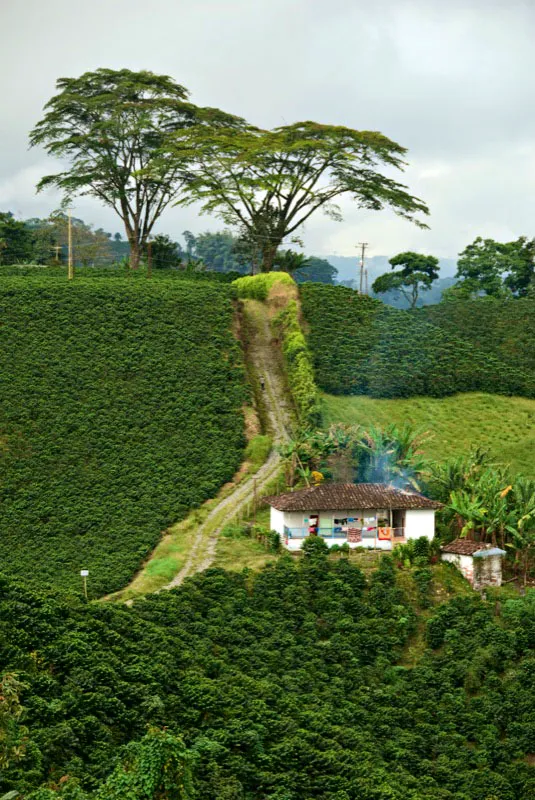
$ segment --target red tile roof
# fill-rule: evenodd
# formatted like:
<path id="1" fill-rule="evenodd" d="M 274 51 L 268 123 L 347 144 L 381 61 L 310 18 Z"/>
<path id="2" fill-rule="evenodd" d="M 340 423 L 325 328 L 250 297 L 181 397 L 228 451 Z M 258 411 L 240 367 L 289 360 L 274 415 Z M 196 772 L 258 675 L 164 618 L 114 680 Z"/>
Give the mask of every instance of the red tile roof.
<path id="1" fill-rule="evenodd" d="M 447 544 L 441 547 L 442 552 L 463 555 L 472 555 L 476 552 L 482 550 L 485 546 L 480 542 L 476 542 L 468 539 L 458 538 Z"/>
<path id="2" fill-rule="evenodd" d="M 403 490 L 395 488 L 387 484 L 372 483 L 352 484 L 340 484 L 332 483 L 307 488 L 293 492 L 263 498 L 268 504 L 281 511 L 328 511 L 386 509 L 435 509 L 442 507 L 440 503 L 429 499 L 414 491 Z"/>

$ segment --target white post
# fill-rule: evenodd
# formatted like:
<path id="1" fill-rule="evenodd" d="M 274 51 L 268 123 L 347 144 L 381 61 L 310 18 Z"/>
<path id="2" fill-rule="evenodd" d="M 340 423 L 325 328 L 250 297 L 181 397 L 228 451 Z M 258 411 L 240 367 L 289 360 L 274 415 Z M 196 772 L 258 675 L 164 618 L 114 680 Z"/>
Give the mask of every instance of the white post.
<path id="1" fill-rule="evenodd" d="M 84 569 L 80 570 L 80 572 L 81 577 L 82 575 L 83 581 L 84 595 L 86 600 L 88 599 L 87 584 L 87 578 L 89 574 L 89 572 L 87 569 Z"/>

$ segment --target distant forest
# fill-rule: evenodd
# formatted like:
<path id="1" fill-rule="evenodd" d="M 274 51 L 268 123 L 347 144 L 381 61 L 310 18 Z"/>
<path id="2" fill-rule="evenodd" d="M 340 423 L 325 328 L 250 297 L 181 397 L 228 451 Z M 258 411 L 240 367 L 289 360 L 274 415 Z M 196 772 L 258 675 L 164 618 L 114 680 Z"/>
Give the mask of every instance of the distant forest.
<path id="1" fill-rule="evenodd" d="M 249 243 L 229 230 L 214 232 L 206 231 L 196 235 L 187 230 L 182 233 L 181 241 L 176 241 L 166 234 L 155 235 L 150 243 L 153 269 L 205 269 L 222 273 L 251 274 L 255 255 Z M 18 221 L 11 212 L 0 212 L 0 264 L 8 265 L 15 264 L 66 265 L 68 256 L 68 218 L 64 211 L 57 210 L 47 218 L 32 218 Z M 279 251 L 276 269 L 290 272 L 297 283 L 315 282 L 333 285 L 339 283 L 349 288 L 358 289 L 357 280 L 348 278 L 350 274 L 357 275 L 358 259 L 336 256 L 305 256 L 288 249 Z M 129 243 L 117 232 L 113 234 L 100 228 L 96 229 L 80 218 L 72 217 L 73 256 L 75 265 L 100 267 L 126 265 L 129 257 Z M 451 275 L 437 280 L 429 290 L 422 291 L 418 306 L 440 303 L 443 291 L 454 285 L 455 279 Z M 369 286 L 380 270 L 389 268 L 386 257 L 376 256 L 369 260 Z M 397 308 L 407 308 L 406 299 L 392 291 L 381 296 L 382 301 Z M 441 264 L 448 273 L 455 269 L 455 261 L 443 260 Z M 369 294 L 376 297 L 370 287 Z"/>

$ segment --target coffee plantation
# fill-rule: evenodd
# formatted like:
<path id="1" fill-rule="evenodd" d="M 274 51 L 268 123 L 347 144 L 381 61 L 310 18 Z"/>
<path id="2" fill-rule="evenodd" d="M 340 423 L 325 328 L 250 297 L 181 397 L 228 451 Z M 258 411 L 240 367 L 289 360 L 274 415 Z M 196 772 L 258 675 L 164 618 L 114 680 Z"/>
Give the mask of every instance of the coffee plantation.
<path id="1" fill-rule="evenodd" d="M 233 309 L 230 286 L 204 281 L 79 277 L 73 282 L 34 272 L 20 277 L 3 276 L 0 288 L 1 339 L 0 358 L 0 458 L 2 462 L 0 533 L 0 561 L 3 572 L 63 587 L 80 588 L 79 569 L 88 568 L 91 597 L 123 587 L 156 543 L 164 529 L 217 492 L 239 465 L 244 445 L 242 405 L 247 397 L 240 348 L 231 331 Z"/>
<path id="2" fill-rule="evenodd" d="M 494 604 L 469 595 L 447 596 L 450 570 L 445 566 L 424 570 L 398 570 L 388 555 L 369 579 L 348 559 L 328 560 L 321 542 L 316 540 L 297 564 L 289 555 L 255 575 L 211 569 L 172 592 L 149 597 L 131 609 L 57 598 L 0 577 L 0 655 L 3 666 L 18 682 L 24 715 L 13 723 L 12 738 L 22 742 L 23 757 L 13 757 L 0 776 L 0 791 L 20 791 L 30 800 L 107 800 L 125 797 L 168 797 L 239 800 L 385 800 L 530 800 L 535 790 L 532 762 L 535 737 L 535 687 L 534 668 L 535 596 L 504 602 L 500 619 L 494 617 Z M 108 793 L 110 772 L 127 756 L 120 746 L 145 747 L 147 724 L 185 743 L 193 770 L 194 793 L 158 794 Z M 403 660 L 413 637 L 420 637 L 417 660 L 408 667 Z M 154 759 L 137 779 L 147 787 L 157 779 Z M 112 785 L 127 788 L 127 776 Z M 441 602 L 437 605 L 435 588 L 441 585 Z"/>
<path id="3" fill-rule="evenodd" d="M 303 284 L 300 289 L 303 312 L 309 329 L 308 343 L 313 355 L 317 380 L 321 388 L 333 394 L 364 394 L 373 397 L 408 397 L 418 395 L 441 397 L 460 392 L 477 391 L 531 397 L 535 397 L 535 378 L 533 370 L 519 361 L 515 364 L 505 353 L 482 348 L 456 334 L 453 326 L 443 327 L 427 322 L 423 316 L 385 306 L 382 302 L 363 296 L 348 288 L 318 284 Z"/>

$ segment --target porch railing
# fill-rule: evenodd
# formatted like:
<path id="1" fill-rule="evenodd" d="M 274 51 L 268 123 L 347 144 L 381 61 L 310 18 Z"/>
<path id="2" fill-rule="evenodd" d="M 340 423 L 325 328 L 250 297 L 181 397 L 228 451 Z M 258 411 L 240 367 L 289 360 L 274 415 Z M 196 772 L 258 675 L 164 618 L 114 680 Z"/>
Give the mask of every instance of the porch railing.
<path id="1" fill-rule="evenodd" d="M 376 540 L 381 541 L 386 541 L 390 540 L 394 544 L 402 543 L 406 541 L 404 528 L 390 528 L 390 536 L 379 535 L 378 528 L 359 531 L 362 542 L 369 543 Z M 348 540 L 348 532 L 338 530 L 332 527 L 325 527 L 321 526 L 318 530 L 318 535 L 325 539 L 330 539 L 343 542 Z M 288 539 L 303 539 L 309 537 L 309 531 L 308 527 L 285 527 L 284 534 Z M 352 538 L 350 533 L 349 539 Z"/>

